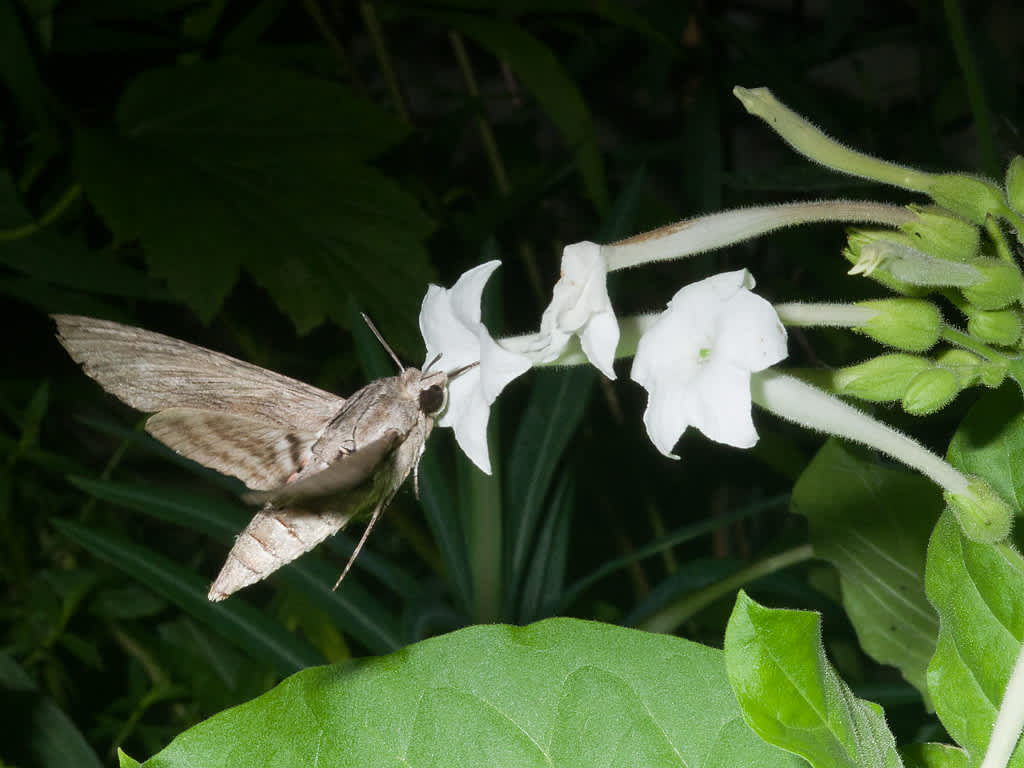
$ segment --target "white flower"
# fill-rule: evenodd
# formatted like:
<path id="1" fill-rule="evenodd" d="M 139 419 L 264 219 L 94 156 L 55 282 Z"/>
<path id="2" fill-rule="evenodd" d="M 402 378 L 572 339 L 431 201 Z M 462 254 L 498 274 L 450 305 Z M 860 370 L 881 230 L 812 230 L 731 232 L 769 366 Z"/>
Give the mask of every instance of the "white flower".
<path id="1" fill-rule="evenodd" d="M 686 428 L 692 425 L 713 440 L 744 449 L 753 446 L 758 439 L 751 417 L 750 375 L 782 360 L 787 356 L 785 330 L 770 303 L 750 292 L 756 282 L 746 269 L 717 275 L 684 287 L 670 300 L 668 307 L 639 341 L 630 377 L 648 390 L 649 398 L 644 420 L 650 438 L 662 454 L 678 459 L 671 451 Z"/>
<path id="2" fill-rule="evenodd" d="M 528 370 L 532 364 L 527 357 L 507 350 L 492 338 L 481 320 L 481 298 L 485 284 L 501 261 L 494 260 L 478 266 L 463 274 L 450 290 L 431 284 L 423 301 L 419 318 L 420 329 L 426 345 L 428 363 L 441 354 L 440 366 L 449 371 L 479 361 L 479 365 L 463 373 L 450 383 L 447 408 L 437 421 L 438 425 L 453 428 L 458 444 L 470 459 L 485 473 L 491 473 L 486 434 L 490 406 L 508 383 Z"/>
<path id="3" fill-rule="evenodd" d="M 545 346 L 537 356 L 539 362 L 549 362 L 557 358 L 564 350 L 572 335 L 579 335 L 583 350 L 590 362 L 610 379 L 616 379 L 612 364 L 619 339 L 619 327 L 608 296 L 606 284 L 607 265 L 600 246 L 592 242 L 585 241 L 569 245 L 564 249 L 561 265 L 561 277 L 554 287 L 552 301 L 542 316 L 539 336 Z"/>

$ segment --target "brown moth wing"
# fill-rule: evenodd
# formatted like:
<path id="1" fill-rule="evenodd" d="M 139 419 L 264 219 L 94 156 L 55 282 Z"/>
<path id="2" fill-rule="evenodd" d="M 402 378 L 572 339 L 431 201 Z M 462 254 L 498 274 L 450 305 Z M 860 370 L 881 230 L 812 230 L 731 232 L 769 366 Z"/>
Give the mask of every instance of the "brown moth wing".
<path id="1" fill-rule="evenodd" d="M 262 491 L 277 488 L 305 466 L 311 456 L 310 449 L 316 438 L 315 434 L 299 432 L 288 427 L 264 422 L 236 414 L 191 408 L 169 408 L 154 415 L 146 423 L 147 431 L 174 451 L 207 467 L 242 480 L 250 489 Z"/>
<path id="2" fill-rule="evenodd" d="M 137 410 L 149 413 L 177 407 L 194 408 L 227 412 L 289 427 L 303 433 L 316 433 L 342 408 L 345 399 L 297 380 L 207 349 L 160 334 L 113 322 L 72 315 L 52 315 L 58 327 L 58 339 L 75 361 L 106 390 Z"/>
<path id="3" fill-rule="evenodd" d="M 342 456 L 321 471 L 267 491 L 244 494 L 243 499 L 250 503 L 267 503 L 277 507 L 312 504 L 317 501 L 338 496 L 357 487 L 370 480 L 402 438 L 397 430 L 387 430 L 383 436 L 367 444 L 350 454 Z"/>

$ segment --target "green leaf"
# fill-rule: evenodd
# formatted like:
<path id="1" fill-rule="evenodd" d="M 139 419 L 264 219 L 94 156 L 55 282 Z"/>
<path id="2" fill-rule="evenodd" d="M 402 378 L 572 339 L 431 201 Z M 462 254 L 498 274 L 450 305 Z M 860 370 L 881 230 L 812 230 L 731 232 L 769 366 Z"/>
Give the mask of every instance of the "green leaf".
<path id="1" fill-rule="evenodd" d="M 344 588 L 333 590 L 338 568 L 310 552 L 281 570 L 280 577 L 287 581 L 372 652 L 387 652 L 400 647 L 402 643 L 397 620 L 370 592 L 360 585 L 354 573 L 347 577 Z M 77 476 L 69 478 L 71 483 L 92 496 L 173 524 L 200 531 L 230 545 L 252 514 L 240 506 L 171 488 L 132 485 Z"/>
<path id="2" fill-rule="evenodd" d="M 329 318 L 346 325 L 348 297 L 357 297 L 397 347 L 413 339 L 411 323 L 431 274 L 423 241 L 433 226 L 413 197 L 364 161 L 403 137 L 405 129 L 376 107 L 351 96 L 341 85 L 262 65 L 222 62 L 146 72 L 128 87 L 119 106 L 117 135 L 81 131 L 75 138 L 75 159 L 87 194 L 119 239 L 140 239 L 151 270 L 204 319 L 213 317 L 244 268 L 272 297 L 303 334 Z"/>
<path id="3" fill-rule="evenodd" d="M 839 571 L 843 602 L 863 649 L 878 661 L 898 667 L 906 679 L 927 697 L 925 673 L 938 636 L 938 619 L 924 592 L 925 562 L 929 536 L 944 504 L 937 486 L 922 476 L 868 461 L 836 440 L 830 440 L 816 455 L 794 487 L 791 510 L 808 517 L 811 541 L 817 555 L 830 561 Z"/>
<path id="4" fill-rule="evenodd" d="M 147 768 L 246 766 L 362 766 L 522 767 L 526 766 L 635 765 L 750 768 L 797 767 L 796 759 L 761 742 L 743 722 L 725 676 L 721 652 L 677 638 L 570 619 L 554 619 L 525 627 L 477 626 L 413 645 L 391 656 L 307 670 L 286 680 L 264 696 L 218 715 L 184 733 L 146 764 Z"/>
<path id="5" fill-rule="evenodd" d="M 968 768 L 969 760 L 966 751 L 953 745 L 934 743 L 918 743 L 904 746 L 900 748 L 900 754 L 906 768 Z"/>
<path id="6" fill-rule="evenodd" d="M 1006 685 L 1021 650 L 1021 640 L 1024 636 L 1024 559 L 1008 545 L 988 545 L 972 542 L 964 537 L 953 514 L 947 511 L 940 519 L 934 531 L 928 554 L 926 588 L 929 597 L 939 614 L 941 627 L 936 651 L 928 670 L 928 683 L 939 718 L 953 739 L 969 753 L 972 765 L 979 764 L 985 751 Z M 1018 744 L 1009 762 L 1010 766 L 1024 766 L 1024 750 Z"/>
<path id="7" fill-rule="evenodd" d="M 12 743 L 5 743 L 3 759 L 18 760 L 18 765 L 30 765 L 42 768 L 65 768 L 70 765 L 79 768 L 100 768 L 103 764 L 71 720 L 51 699 L 38 691 L 33 681 L 17 662 L 5 653 L 0 652 L 0 719 L 5 733 L 18 736 Z"/>
<path id="8" fill-rule="evenodd" d="M 117 753 L 119 764 L 119 768 L 141 768 L 141 764 L 139 763 L 124 752 L 119 747 Z"/>
<path id="9" fill-rule="evenodd" d="M 510 599 L 522 585 L 532 549 L 538 534 L 540 514 L 563 452 L 582 419 L 596 375 L 589 365 L 568 369 L 538 371 L 535 376 L 533 390 L 525 411 L 520 419 L 508 464 L 506 486 L 508 490 L 506 505 L 508 516 L 511 578 L 506 599 Z"/>
<path id="10" fill-rule="evenodd" d="M 489 15 L 435 14 L 430 17 L 442 20 L 474 40 L 508 65 L 533 95 L 555 125 L 575 155 L 588 197 L 600 212 L 605 212 L 610 204 L 603 161 L 592 118 L 581 92 L 554 52 L 541 41 L 516 24 L 506 21 L 496 21 Z"/>
<path id="11" fill-rule="evenodd" d="M 1019 388 L 1006 386 L 994 392 L 987 393 L 976 402 L 958 428 L 950 444 L 948 458 L 953 465 L 967 473 L 980 475 L 986 479 L 1006 501 L 1016 501 L 1018 508 L 1024 506 L 1024 406 Z"/>
<path id="12" fill-rule="evenodd" d="M 894 739 L 886 724 L 883 712 L 877 704 L 856 698 L 828 661 L 821 642 L 819 614 L 803 611 L 770 609 L 759 605 L 741 591 L 726 629 L 725 658 L 729 678 L 748 723 L 766 742 L 801 755 L 815 768 L 873 768 L 902 766 Z"/>
<path id="13" fill-rule="evenodd" d="M 117 567 L 204 622 L 256 658 L 274 667 L 283 675 L 323 662 L 322 657 L 303 641 L 292 636 L 280 626 L 238 598 L 224 604 L 209 603 L 206 596 L 208 584 L 200 575 L 153 552 L 112 534 L 95 530 L 71 521 L 54 519 L 52 523 L 64 534 L 97 557 Z"/>

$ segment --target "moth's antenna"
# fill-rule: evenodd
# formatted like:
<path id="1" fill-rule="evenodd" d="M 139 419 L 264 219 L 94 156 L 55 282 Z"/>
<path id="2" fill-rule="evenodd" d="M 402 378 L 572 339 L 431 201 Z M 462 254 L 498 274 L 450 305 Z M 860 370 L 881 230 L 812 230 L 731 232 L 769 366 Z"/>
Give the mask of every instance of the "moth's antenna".
<path id="1" fill-rule="evenodd" d="M 380 516 L 383 509 L 388 503 L 378 503 L 373 512 L 371 518 L 364 531 L 357 545 L 332 590 L 336 591 L 349 571 L 368 538 L 369 535 L 374 525 Z M 389 497 L 386 501 L 390 501 Z"/>
<path id="2" fill-rule="evenodd" d="M 365 313 L 361 312 L 360 314 L 370 329 L 394 361 L 398 367 L 400 372 L 404 372 L 405 368 L 397 356 L 370 319 Z"/>
<path id="3" fill-rule="evenodd" d="M 474 362 L 466 365 L 452 371 L 447 374 L 448 380 L 450 382 L 462 374 L 476 367 L 480 364 L 478 360 Z"/>
<path id="4" fill-rule="evenodd" d="M 435 357 L 431 359 L 429 363 L 424 367 L 423 372 L 425 373 L 429 371 L 440 359 L 443 353 L 438 353 Z"/>

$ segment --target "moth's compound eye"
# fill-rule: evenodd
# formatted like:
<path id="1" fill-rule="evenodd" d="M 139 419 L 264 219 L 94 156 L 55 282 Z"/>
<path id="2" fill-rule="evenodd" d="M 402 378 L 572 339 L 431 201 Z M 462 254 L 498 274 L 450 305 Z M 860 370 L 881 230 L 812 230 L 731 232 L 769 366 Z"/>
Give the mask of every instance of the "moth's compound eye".
<path id="1" fill-rule="evenodd" d="M 433 416 L 440 412 L 444 407 L 446 403 L 446 389 L 437 383 L 421 391 L 419 395 L 419 406 L 421 411 L 429 416 Z"/>

